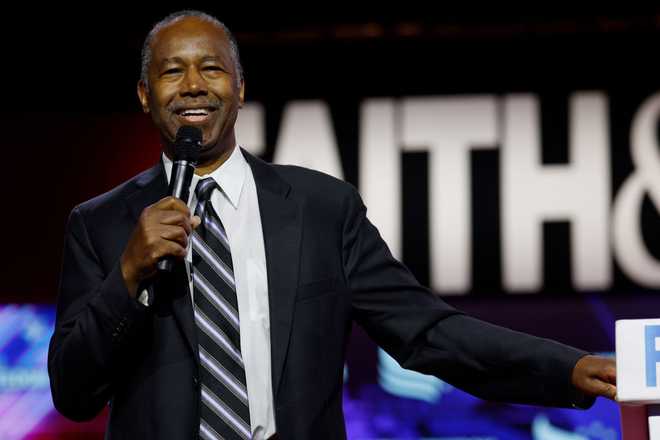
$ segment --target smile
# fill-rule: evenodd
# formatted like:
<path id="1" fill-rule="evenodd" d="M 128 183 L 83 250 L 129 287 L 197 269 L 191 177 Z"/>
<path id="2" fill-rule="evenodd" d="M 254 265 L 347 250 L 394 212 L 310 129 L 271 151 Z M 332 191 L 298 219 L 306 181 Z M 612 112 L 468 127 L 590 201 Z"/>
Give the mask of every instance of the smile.
<path id="1" fill-rule="evenodd" d="M 202 123 L 207 121 L 211 116 L 215 109 L 211 108 L 198 108 L 194 109 L 182 109 L 175 112 L 179 118 L 188 123 Z"/>

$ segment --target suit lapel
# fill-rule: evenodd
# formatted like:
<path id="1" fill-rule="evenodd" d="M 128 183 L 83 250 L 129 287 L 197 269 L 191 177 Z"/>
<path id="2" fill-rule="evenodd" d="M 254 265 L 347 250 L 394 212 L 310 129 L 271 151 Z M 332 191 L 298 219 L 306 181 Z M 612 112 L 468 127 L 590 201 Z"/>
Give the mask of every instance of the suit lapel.
<path id="1" fill-rule="evenodd" d="M 198 362 L 195 326 L 192 303 L 184 262 L 176 264 L 172 273 L 168 275 L 160 275 L 153 284 L 148 287 L 149 293 L 154 299 L 153 307 L 158 310 L 162 307 L 167 307 L 167 303 L 171 304 L 172 312 L 184 336 L 196 362 Z M 145 207 L 155 203 L 167 195 L 168 188 L 166 174 L 161 160 L 157 165 L 143 173 L 136 181 L 138 189 L 126 199 L 129 209 L 136 222 Z"/>
<path id="2" fill-rule="evenodd" d="M 251 167 L 255 179 L 265 246 L 268 283 L 269 310 L 270 314 L 271 360 L 274 396 L 277 396 L 289 343 L 296 290 L 298 279 L 302 221 L 301 204 L 290 195 L 291 187 L 266 163 L 244 151 L 243 153 Z"/>

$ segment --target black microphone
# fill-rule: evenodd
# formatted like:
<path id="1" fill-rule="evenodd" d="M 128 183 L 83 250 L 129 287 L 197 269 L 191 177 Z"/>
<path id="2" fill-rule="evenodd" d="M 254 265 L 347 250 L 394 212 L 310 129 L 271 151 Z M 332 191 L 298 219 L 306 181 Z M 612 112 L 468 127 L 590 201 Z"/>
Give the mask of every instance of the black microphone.
<path id="1" fill-rule="evenodd" d="M 173 163 L 168 192 L 172 196 L 178 198 L 187 204 L 189 199 L 189 191 L 195 169 L 199 156 L 199 150 L 202 140 L 202 131 L 198 128 L 191 126 L 181 126 L 177 132 L 174 147 L 174 154 Z M 175 259 L 170 255 L 159 260 L 157 264 L 157 271 L 170 273 L 174 266 Z"/>

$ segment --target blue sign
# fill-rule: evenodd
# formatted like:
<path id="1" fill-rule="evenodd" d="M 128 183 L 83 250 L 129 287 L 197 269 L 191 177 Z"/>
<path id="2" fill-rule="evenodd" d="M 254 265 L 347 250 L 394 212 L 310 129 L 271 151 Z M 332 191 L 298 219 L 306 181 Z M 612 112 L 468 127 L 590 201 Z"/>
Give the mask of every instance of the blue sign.
<path id="1" fill-rule="evenodd" d="M 657 387 L 657 381 L 656 366 L 660 361 L 660 352 L 656 346 L 656 338 L 660 338 L 660 325 L 646 325 L 645 330 L 646 364 L 646 383 L 647 387 Z"/>

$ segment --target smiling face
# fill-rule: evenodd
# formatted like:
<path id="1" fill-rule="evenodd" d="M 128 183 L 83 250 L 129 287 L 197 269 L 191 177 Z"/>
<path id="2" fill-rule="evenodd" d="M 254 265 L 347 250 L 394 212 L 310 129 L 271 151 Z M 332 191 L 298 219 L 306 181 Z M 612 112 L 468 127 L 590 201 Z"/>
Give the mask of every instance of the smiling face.
<path id="1" fill-rule="evenodd" d="M 214 24 L 195 17 L 186 17 L 163 28 L 151 40 L 151 61 L 148 67 L 148 86 L 142 80 L 138 84 L 138 95 L 144 111 L 151 114 L 153 121 L 160 131 L 165 152 L 169 157 L 173 158 L 173 143 L 178 129 L 185 124 L 201 128 L 203 136 L 199 165 L 207 165 L 227 158 L 235 145 L 234 126 L 238 112 L 244 101 L 244 84 L 238 77 L 237 67 L 231 54 L 229 39 L 224 31 Z"/>

